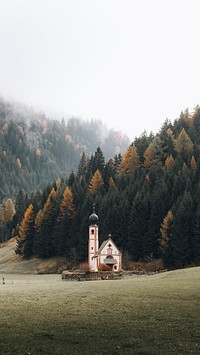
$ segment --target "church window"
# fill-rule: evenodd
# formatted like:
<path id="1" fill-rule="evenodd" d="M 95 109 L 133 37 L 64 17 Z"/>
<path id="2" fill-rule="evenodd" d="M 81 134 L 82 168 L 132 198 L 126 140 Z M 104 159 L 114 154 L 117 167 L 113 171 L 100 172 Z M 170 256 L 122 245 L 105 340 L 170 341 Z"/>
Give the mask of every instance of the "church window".
<path id="1" fill-rule="evenodd" d="M 107 250 L 107 254 L 112 254 L 112 248 L 110 246 Z"/>
<path id="2" fill-rule="evenodd" d="M 94 229 L 92 229 L 91 232 L 94 236 Z"/>
<path id="3" fill-rule="evenodd" d="M 91 247 L 91 250 L 93 250 L 93 247 Z"/>

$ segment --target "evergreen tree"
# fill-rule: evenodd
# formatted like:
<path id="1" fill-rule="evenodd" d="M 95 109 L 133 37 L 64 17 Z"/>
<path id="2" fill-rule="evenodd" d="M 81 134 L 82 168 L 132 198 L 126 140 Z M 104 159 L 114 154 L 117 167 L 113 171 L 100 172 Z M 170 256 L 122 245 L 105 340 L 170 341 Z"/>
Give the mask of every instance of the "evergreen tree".
<path id="1" fill-rule="evenodd" d="M 190 193 L 186 191 L 173 208 L 174 221 L 173 228 L 173 236 L 171 244 L 174 261 L 174 265 L 177 267 L 181 267 L 192 261 L 192 242 L 191 237 L 192 233 L 193 209 L 193 201 Z"/>
<path id="2" fill-rule="evenodd" d="M 83 178 L 85 177 L 87 168 L 87 159 L 84 151 L 83 151 L 80 161 L 79 166 L 78 164 L 77 177 L 78 179 Z"/>
<path id="3" fill-rule="evenodd" d="M 57 204 L 56 197 L 57 193 L 53 187 L 46 202 L 41 212 L 38 213 L 36 220 L 37 224 L 36 227 L 38 232 L 37 235 L 36 245 L 35 247 L 37 255 L 44 258 L 54 256 L 55 254 L 54 226 L 56 222 L 57 216 Z"/>
<path id="4" fill-rule="evenodd" d="M 56 254 L 59 255 L 69 255 L 69 251 L 72 247 L 72 241 L 71 243 L 72 237 L 71 232 L 72 218 L 74 217 L 75 213 L 75 208 L 73 202 L 73 196 L 71 191 L 69 187 L 67 186 L 63 194 L 63 196 L 60 204 L 59 213 L 57 220 L 57 224 L 55 228 L 55 244 Z"/>
<path id="5" fill-rule="evenodd" d="M 144 259 L 144 236 L 147 231 L 148 226 L 149 210 L 149 202 L 148 198 L 149 198 L 148 194 L 143 188 L 142 192 L 138 191 L 134 200 L 130 214 L 129 226 L 128 227 L 127 250 L 129 255 L 135 260 Z"/>

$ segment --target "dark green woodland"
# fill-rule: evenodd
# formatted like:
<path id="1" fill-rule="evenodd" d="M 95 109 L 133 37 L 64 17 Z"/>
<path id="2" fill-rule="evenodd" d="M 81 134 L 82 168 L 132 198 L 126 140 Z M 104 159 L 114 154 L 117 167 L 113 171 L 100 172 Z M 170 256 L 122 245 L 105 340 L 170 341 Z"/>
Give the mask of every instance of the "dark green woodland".
<path id="1" fill-rule="evenodd" d="M 105 239 L 109 233 L 121 251 L 131 259 L 136 261 L 145 260 L 161 259 L 167 268 L 178 268 L 191 265 L 199 265 L 200 261 L 200 108 L 196 107 L 193 113 L 186 111 L 181 113 L 179 118 L 173 121 L 166 120 L 157 135 L 144 133 L 140 137 L 136 137 L 132 144 L 128 144 L 124 154 L 114 154 L 110 157 L 104 155 L 102 147 L 98 144 L 93 153 L 89 154 L 88 149 L 83 150 L 81 154 L 77 154 L 75 146 L 71 145 L 69 156 L 74 155 L 74 165 L 65 170 L 56 170 L 57 174 L 44 188 L 45 172 L 41 168 L 44 163 L 43 158 L 44 147 L 49 146 L 49 154 L 62 156 L 64 147 L 71 144 L 65 139 L 57 141 L 53 134 L 59 130 L 67 130 L 68 125 L 47 121 L 51 128 L 47 135 L 43 134 L 40 143 L 33 145 L 35 150 L 39 148 L 41 155 L 33 154 L 31 164 L 33 184 L 32 192 L 25 191 L 24 187 L 19 189 L 15 196 L 12 218 L 8 219 L 2 223 L 1 233 L 4 238 L 17 237 L 17 253 L 27 258 L 34 255 L 43 258 L 62 255 L 76 264 L 87 260 L 88 218 L 92 211 L 93 203 L 99 218 L 100 241 Z M 16 157 L 20 156 L 22 166 L 30 164 L 31 150 L 27 144 L 20 146 L 18 141 L 18 152 L 15 148 Z M 14 181 L 21 178 L 20 169 L 16 162 L 16 171 L 13 177 L 13 193 L 17 190 Z M 6 159 L 6 169 L 2 177 L 1 187 L 3 191 L 6 178 L 6 172 L 9 168 L 9 159 Z M 6 122 L 1 124 L 1 131 L 7 132 Z M 18 136 L 23 142 L 24 136 L 21 128 Z M 1 149 L 2 163 L 4 166 L 4 151 Z M 60 161 L 67 162 L 67 158 L 64 154 Z M 49 160 L 45 170 L 49 175 Z M 3 139 L 7 139 L 8 134 L 4 134 Z M 12 125 L 8 127 L 16 125 L 13 120 Z M 6 211 L 2 203 L 2 210 Z M 50 136 L 53 143 L 50 145 Z M 29 141 L 35 136 L 30 136 Z M 31 182 L 25 179 L 27 184 Z"/>

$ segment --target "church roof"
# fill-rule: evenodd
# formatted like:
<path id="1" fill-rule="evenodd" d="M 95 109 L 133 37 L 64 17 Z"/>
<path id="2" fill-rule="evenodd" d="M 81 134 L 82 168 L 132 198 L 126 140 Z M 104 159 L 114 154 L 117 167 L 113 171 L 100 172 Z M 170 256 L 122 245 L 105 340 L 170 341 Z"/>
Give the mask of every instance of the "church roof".
<path id="1" fill-rule="evenodd" d="M 121 255 L 121 253 L 116 245 L 113 241 L 111 237 L 110 236 L 107 240 L 103 241 L 103 242 L 96 253 L 96 255 L 99 255 L 108 242 L 111 242 L 114 246 L 119 252 Z"/>
<path id="2" fill-rule="evenodd" d="M 95 212 L 95 206 L 93 206 L 93 212 L 90 216 L 89 219 L 89 223 L 90 225 L 94 225 L 98 224 L 98 217 Z"/>
<path id="3" fill-rule="evenodd" d="M 99 255 L 103 249 L 106 245 L 108 241 L 109 240 L 105 240 L 101 245 L 96 254 Z"/>

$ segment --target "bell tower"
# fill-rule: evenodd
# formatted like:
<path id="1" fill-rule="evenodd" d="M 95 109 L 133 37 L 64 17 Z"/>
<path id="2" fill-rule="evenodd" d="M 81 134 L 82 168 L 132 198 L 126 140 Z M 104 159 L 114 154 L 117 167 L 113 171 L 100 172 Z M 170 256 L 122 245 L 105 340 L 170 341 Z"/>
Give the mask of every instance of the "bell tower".
<path id="1" fill-rule="evenodd" d="M 88 263 L 90 271 L 96 272 L 97 270 L 98 272 L 98 266 L 97 264 L 98 258 L 96 254 L 99 248 L 98 231 L 98 217 L 95 213 L 95 207 L 93 204 L 93 213 L 90 215 L 89 220 L 89 232 L 88 251 Z"/>

